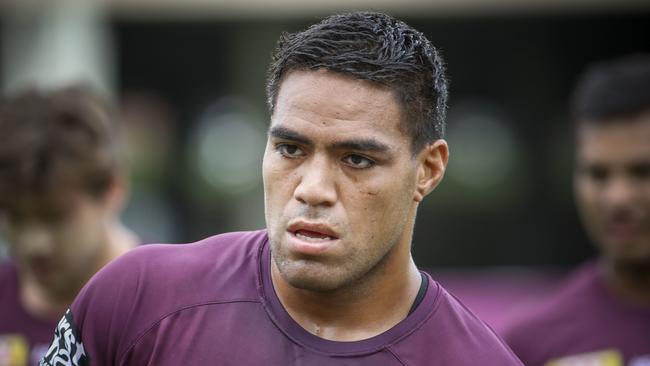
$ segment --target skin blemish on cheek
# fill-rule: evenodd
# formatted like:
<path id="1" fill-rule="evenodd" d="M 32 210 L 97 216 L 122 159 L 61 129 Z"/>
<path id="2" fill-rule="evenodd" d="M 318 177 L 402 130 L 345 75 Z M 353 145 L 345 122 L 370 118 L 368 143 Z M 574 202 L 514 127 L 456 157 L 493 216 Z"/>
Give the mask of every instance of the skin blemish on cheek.
<path id="1" fill-rule="evenodd" d="M 359 188 L 359 193 L 360 193 L 367 196 L 376 196 L 379 192 L 378 190 L 360 189 Z"/>

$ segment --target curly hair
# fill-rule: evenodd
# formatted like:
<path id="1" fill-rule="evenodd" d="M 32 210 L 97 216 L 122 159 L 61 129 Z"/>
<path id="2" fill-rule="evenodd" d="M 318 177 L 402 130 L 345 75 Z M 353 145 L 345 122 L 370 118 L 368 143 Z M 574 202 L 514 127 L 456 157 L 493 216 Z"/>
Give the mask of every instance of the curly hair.
<path id="1" fill-rule="evenodd" d="M 403 126 L 411 139 L 413 153 L 418 152 L 427 144 L 444 136 L 448 93 L 448 84 L 443 60 L 438 51 L 424 35 L 406 24 L 385 14 L 373 12 L 356 12 L 331 16 L 301 32 L 282 34 L 273 53 L 267 77 L 267 100 L 271 114 L 274 110 L 278 92 L 284 76 L 291 71 L 325 69 L 355 78 L 374 82 L 385 86 L 394 92 L 403 113 Z"/>

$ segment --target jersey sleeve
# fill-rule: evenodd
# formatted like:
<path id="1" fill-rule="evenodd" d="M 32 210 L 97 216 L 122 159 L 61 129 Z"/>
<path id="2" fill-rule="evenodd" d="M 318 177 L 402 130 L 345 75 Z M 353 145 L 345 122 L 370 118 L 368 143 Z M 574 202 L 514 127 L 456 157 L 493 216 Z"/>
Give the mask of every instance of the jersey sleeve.
<path id="1" fill-rule="evenodd" d="M 74 366 L 85 366 L 89 365 L 88 359 L 77 328 L 74 322 L 71 311 L 68 309 L 57 325 L 54 335 L 53 341 L 42 360 L 39 362 L 39 366 L 55 366 L 59 365 Z"/>
<path id="2" fill-rule="evenodd" d="M 118 365 L 121 356 L 137 334 L 138 330 L 130 326 L 137 303 L 137 293 L 142 280 L 141 275 L 145 252 L 137 248 L 111 262 L 91 278 L 79 293 L 69 309 L 58 323 L 54 333 L 54 339 L 39 366 L 77 366 Z"/>

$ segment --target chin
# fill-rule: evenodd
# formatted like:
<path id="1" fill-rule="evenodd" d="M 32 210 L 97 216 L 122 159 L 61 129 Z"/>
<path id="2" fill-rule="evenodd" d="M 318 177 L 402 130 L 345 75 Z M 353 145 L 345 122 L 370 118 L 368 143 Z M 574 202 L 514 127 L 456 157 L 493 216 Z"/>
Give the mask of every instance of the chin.
<path id="1" fill-rule="evenodd" d="M 336 290 L 340 287 L 338 285 L 323 281 L 306 278 L 292 278 L 287 281 L 292 287 L 304 290 L 316 292 L 320 292 L 324 293 L 331 292 Z"/>
<path id="2" fill-rule="evenodd" d="M 311 265 L 291 264 L 287 265 L 285 262 L 285 265 L 278 265 L 279 271 L 284 280 L 294 288 L 317 292 L 331 292 L 337 290 L 346 286 L 348 282 L 339 274 L 331 273 L 331 271 L 314 269 Z"/>

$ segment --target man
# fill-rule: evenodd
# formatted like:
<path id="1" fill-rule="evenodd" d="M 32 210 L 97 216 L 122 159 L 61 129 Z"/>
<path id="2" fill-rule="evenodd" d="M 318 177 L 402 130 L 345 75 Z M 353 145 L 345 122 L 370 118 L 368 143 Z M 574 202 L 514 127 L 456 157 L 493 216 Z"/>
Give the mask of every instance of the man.
<path id="1" fill-rule="evenodd" d="M 585 227 L 600 251 L 600 258 L 584 265 L 571 275 L 567 282 L 551 300 L 521 320 L 506 333 L 507 340 L 526 365 L 606 365 L 610 366 L 625 365 L 633 366 L 650 365 L 650 55 L 631 57 L 597 65 L 587 72 L 578 85 L 574 97 L 577 143 L 574 184 L 577 203 Z"/>
<path id="2" fill-rule="evenodd" d="M 442 180 L 449 151 L 442 137 L 447 90 L 442 61 L 425 36 L 385 14 L 363 12 L 332 16 L 302 32 L 283 36 L 274 55 L 267 86 L 271 117 L 263 168 L 267 230 L 219 235 L 194 244 L 182 246 L 155 245 L 133 251 L 105 268 L 85 287 L 57 328 L 57 335 L 42 364 L 51 365 L 369 365 L 521 365 L 499 338 L 426 274 L 418 271 L 409 253 L 417 205 Z"/>
<path id="3" fill-rule="evenodd" d="M 0 105 L 0 219 L 4 238 L 8 241 L 11 260 L 0 265 L 0 365 L 35 365 L 44 354 L 52 339 L 53 329 L 85 282 L 103 265 L 135 245 L 136 238 L 121 225 L 117 217 L 124 198 L 124 185 L 117 166 L 113 121 L 100 101 L 80 86 L 46 93 L 29 91 L 3 101 Z"/>

